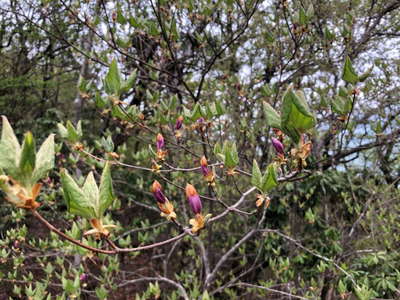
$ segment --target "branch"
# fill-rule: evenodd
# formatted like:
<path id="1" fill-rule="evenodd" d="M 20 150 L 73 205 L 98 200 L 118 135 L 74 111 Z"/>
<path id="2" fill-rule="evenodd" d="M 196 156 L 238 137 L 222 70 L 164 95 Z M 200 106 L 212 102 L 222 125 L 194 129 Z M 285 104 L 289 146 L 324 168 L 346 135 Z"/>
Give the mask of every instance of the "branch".
<path id="1" fill-rule="evenodd" d="M 320 161 L 315 164 L 318 165 L 316 164 L 326 161 L 323 165 L 323 169 L 327 169 L 331 166 L 337 161 L 352 154 L 366 150 L 376 147 L 388 144 L 392 144 L 396 142 L 398 140 L 400 133 L 400 129 L 399 129 L 394 132 L 390 134 L 384 136 L 380 136 L 378 141 L 364 144 L 354 148 L 349 149 L 345 151 L 341 151 L 330 157 L 326 159 Z"/>
<path id="2" fill-rule="evenodd" d="M 299 296 L 282 291 L 257 285 L 241 282 L 239 283 L 233 284 L 229 286 L 243 286 L 253 288 L 261 289 L 274 293 L 276 293 L 290 297 L 289 298 L 289 299 L 293 298 L 298 299 L 308 300 L 308 298 L 305 298 L 301 296 Z"/>
<path id="3" fill-rule="evenodd" d="M 56 228 L 51 224 L 41 215 L 35 210 L 30 210 L 32 214 L 50 230 L 58 235 L 76 245 L 93 252 L 107 254 L 112 254 L 141 251 L 163 246 L 181 239 L 186 235 L 191 234 L 189 229 L 185 228 L 182 233 L 174 237 L 164 241 L 144 246 L 141 246 L 133 248 L 119 248 L 108 239 L 105 240 L 113 247 L 113 250 L 106 250 L 92 247 L 81 242 L 67 235 Z"/>
<path id="4" fill-rule="evenodd" d="M 256 233 L 258 232 L 258 230 L 252 229 L 240 240 L 231 248 L 230 247 L 229 251 L 222 256 L 216 265 L 213 270 L 207 277 L 204 285 L 206 289 L 208 288 L 215 276 L 217 272 L 220 268 L 231 255 L 244 243 L 249 239 Z"/>

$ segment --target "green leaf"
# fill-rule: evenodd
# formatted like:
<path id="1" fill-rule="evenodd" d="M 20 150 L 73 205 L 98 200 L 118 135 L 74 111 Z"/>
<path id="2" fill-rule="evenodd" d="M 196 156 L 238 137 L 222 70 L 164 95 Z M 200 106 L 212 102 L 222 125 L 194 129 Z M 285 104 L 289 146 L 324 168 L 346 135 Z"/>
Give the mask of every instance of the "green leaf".
<path id="1" fill-rule="evenodd" d="M 129 118 L 120 106 L 116 105 L 112 107 L 112 111 L 111 112 L 112 116 L 121 120 L 125 120 L 125 121 L 129 120 Z"/>
<path id="2" fill-rule="evenodd" d="M 107 74 L 105 78 L 104 83 L 106 93 L 110 94 L 111 95 L 119 95 L 119 93 L 121 85 L 121 78 L 116 60 L 114 59 L 111 63 Z"/>
<path id="3" fill-rule="evenodd" d="M 224 106 L 221 102 L 222 101 L 217 100 L 215 103 L 216 111 L 219 117 L 220 116 L 224 114 L 226 110 Z"/>
<path id="4" fill-rule="evenodd" d="M 133 88 L 136 81 L 137 74 L 137 70 L 135 69 L 129 76 L 126 81 L 123 82 L 121 87 L 120 89 L 120 93 L 122 94 L 127 92 L 132 88 Z"/>
<path id="5" fill-rule="evenodd" d="M 303 94 L 301 91 L 294 92 L 290 86 L 283 97 L 281 124 L 282 129 L 286 134 L 290 136 L 292 140 L 296 143 L 298 143 L 300 138 L 300 134 L 305 132 L 310 129 L 314 127 L 315 123 L 315 119 L 313 115 L 310 111 Z"/>
<path id="6" fill-rule="evenodd" d="M 342 282 L 344 281 L 340 280 L 339 281 L 337 289 L 340 294 L 344 294 L 347 290 L 346 285 Z"/>
<path id="7" fill-rule="evenodd" d="M 191 113 L 191 119 L 192 121 L 196 121 L 198 119 L 202 117 L 201 110 L 199 103 L 196 103 L 196 104 Z"/>
<path id="8" fill-rule="evenodd" d="M 206 289 L 203 293 L 202 298 L 201 296 L 201 300 L 210 300 L 211 299 Z"/>
<path id="9" fill-rule="evenodd" d="M 331 104 L 332 108 L 332 111 L 340 115 L 345 115 L 349 113 L 351 109 L 352 101 L 349 97 L 346 97 L 336 96 L 333 100 Z"/>
<path id="10" fill-rule="evenodd" d="M 237 150 L 236 145 L 235 143 L 226 143 L 224 146 L 224 156 L 225 160 L 224 161 L 224 165 L 229 168 L 233 168 L 239 163 L 239 159 Z"/>
<path id="11" fill-rule="evenodd" d="M 100 208 L 99 195 L 99 189 L 96 182 L 94 177 L 93 172 L 89 172 L 89 173 L 81 189 L 85 196 L 85 198 L 91 205 L 94 209 L 96 216 L 97 220 L 101 218 Z"/>
<path id="12" fill-rule="evenodd" d="M 8 120 L 5 116 L 2 116 L 2 132 L 0 144 L 0 168 L 8 171 L 9 175 L 14 176 L 17 172 L 17 166 L 19 158 L 21 151 L 21 147 Z"/>
<path id="13" fill-rule="evenodd" d="M 65 139 L 69 138 L 68 137 L 68 131 L 66 127 L 61 123 L 57 123 L 58 131 L 61 137 Z"/>
<path id="14" fill-rule="evenodd" d="M 374 66 L 373 66 L 366 71 L 366 72 L 359 76 L 359 80 L 360 82 L 364 82 L 371 74 L 374 68 Z"/>
<path id="15" fill-rule="evenodd" d="M 305 10 L 301 6 L 299 13 L 299 24 L 302 25 L 306 25 L 308 21 L 308 20 Z"/>
<path id="16" fill-rule="evenodd" d="M 100 183 L 100 195 L 99 193 L 100 200 L 99 198 L 100 206 L 100 212 L 99 210 L 100 215 L 104 215 L 103 214 L 107 208 L 111 205 L 115 197 L 114 196 L 111 174 L 111 168 L 110 163 L 107 162 L 103 170 Z"/>
<path id="17" fill-rule="evenodd" d="M 100 93 L 98 91 L 95 96 L 95 103 L 97 108 L 102 109 L 106 107 L 107 103 L 107 101 L 101 97 Z M 59 130 L 60 132 L 60 127 Z"/>
<path id="18" fill-rule="evenodd" d="M 117 13 L 117 17 L 116 19 L 119 24 L 125 25 L 127 22 L 126 18 L 123 15 L 121 10 L 118 10 Z"/>
<path id="19" fill-rule="evenodd" d="M 66 124 L 67 136 L 67 138 L 70 142 L 74 143 L 78 142 L 82 136 L 81 124 L 80 120 L 79 123 L 78 121 L 77 128 L 75 128 L 71 121 L 68 120 Z M 59 131 L 61 127 L 59 125 Z"/>
<path id="20" fill-rule="evenodd" d="M 277 112 L 275 110 L 269 103 L 265 102 L 263 102 L 263 109 L 266 120 L 267 125 L 273 128 L 281 129 L 281 118 Z"/>
<path id="21" fill-rule="evenodd" d="M 213 151 L 214 154 L 216 155 L 220 153 L 222 153 L 222 151 L 223 151 L 220 143 L 218 142 L 216 143 L 215 143 Z"/>
<path id="22" fill-rule="evenodd" d="M 344 66 L 342 79 L 347 82 L 352 84 L 356 84 L 359 80 L 359 78 L 352 65 L 350 58 L 347 55 Z"/>
<path id="23" fill-rule="evenodd" d="M 22 147 L 20 159 L 19 164 L 19 168 L 22 176 L 26 179 L 30 178 L 35 167 L 36 155 L 36 146 L 35 141 L 31 132 L 27 132 L 25 135 L 24 141 Z"/>
<path id="24" fill-rule="evenodd" d="M 265 34 L 265 38 L 268 43 L 271 44 L 275 41 L 275 39 L 274 35 L 270 32 L 267 31 Z"/>
<path id="25" fill-rule="evenodd" d="M 96 212 L 94 207 L 92 203 L 87 199 L 86 195 L 79 187 L 72 177 L 71 177 L 66 170 L 61 170 L 61 181 L 63 189 L 64 198 L 66 202 L 68 210 L 71 213 L 88 219 L 92 219 L 96 218 Z"/>
<path id="26" fill-rule="evenodd" d="M 95 290 L 96 295 L 98 298 L 99 299 L 106 299 L 108 295 L 108 291 L 102 286 L 101 287 L 97 287 Z"/>
<path id="27" fill-rule="evenodd" d="M 256 160 L 253 160 L 252 174 L 251 183 L 253 186 L 257 187 L 261 187 L 262 177 L 262 175 L 260 169 Z"/>
<path id="28" fill-rule="evenodd" d="M 262 176 L 261 188 L 264 193 L 266 193 L 276 186 L 278 185 L 278 183 L 276 171 L 276 167 L 274 163 L 271 163 L 267 168 L 267 169 L 263 177 Z"/>
<path id="29" fill-rule="evenodd" d="M 178 33 L 176 22 L 174 18 L 171 20 L 170 31 L 172 34 L 173 39 L 176 41 L 179 39 L 179 31 Z"/>

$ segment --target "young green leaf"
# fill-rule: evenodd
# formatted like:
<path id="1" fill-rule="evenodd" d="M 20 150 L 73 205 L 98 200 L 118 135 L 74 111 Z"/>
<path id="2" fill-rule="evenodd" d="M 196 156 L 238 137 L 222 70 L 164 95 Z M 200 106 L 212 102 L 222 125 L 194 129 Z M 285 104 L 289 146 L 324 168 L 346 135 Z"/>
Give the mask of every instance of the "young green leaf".
<path id="1" fill-rule="evenodd" d="M 118 67 L 117 61 L 114 59 L 111 63 L 107 74 L 104 81 L 105 89 L 106 93 L 110 94 L 111 95 L 119 95 L 121 84 L 121 78 Z"/>
<path id="2" fill-rule="evenodd" d="M 302 8 L 304 7 L 300 7 L 299 16 L 299 24 L 302 25 L 306 25 L 308 22 L 308 18 L 304 9 Z"/>
<path id="3" fill-rule="evenodd" d="M 359 76 L 359 80 L 360 82 L 364 82 L 371 74 L 374 68 L 374 66 L 370 66 L 372 67 L 370 68 L 364 73 Z"/>
<path id="4" fill-rule="evenodd" d="M 224 165 L 228 168 L 233 168 L 239 163 L 239 159 L 237 150 L 236 145 L 235 143 L 226 143 L 224 146 L 225 150 L 224 151 Z"/>
<path id="5" fill-rule="evenodd" d="M 356 84 L 359 80 L 359 78 L 352 65 L 352 63 L 349 57 L 347 55 L 344 66 L 342 79 L 347 82 L 352 84 Z"/>
<path id="6" fill-rule="evenodd" d="M 218 142 L 216 143 L 215 143 L 213 151 L 214 154 L 216 155 L 223 152 L 223 150 L 220 143 Z"/>
<path id="7" fill-rule="evenodd" d="M 0 144 L 0 168 L 8 171 L 9 175 L 14 176 L 17 172 L 17 165 L 21 151 L 21 147 L 15 135 L 13 130 L 6 117 L 2 115 L 2 132 Z"/>
<path id="8" fill-rule="evenodd" d="M 196 121 L 198 119 L 202 117 L 200 105 L 197 102 L 191 113 L 191 119 L 192 121 Z"/>
<path id="9" fill-rule="evenodd" d="M 265 102 L 263 102 L 263 109 L 266 120 L 267 125 L 273 128 L 281 129 L 281 118 L 277 112 L 275 110 L 269 103 Z"/>
<path id="10" fill-rule="evenodd" d="M 34 138 L 31 132 L 27 132 L 25 135 L 24 141 L 22 147 L 19 164 L 19 167 L 22 177 L 26 179 L 31 177 L 33 171 L 35 167 L 36 155 L 36 146 Z"/>
<path id="11" fill-rule="evenodd" d="M 261 187 L 262 183 L 261 185 L 262 179 L 262 175 L 260 169 L 256 160 L 253 160 L 252 174 L 251 183 L 253 186 L 257 187 Z"/>
<path id="12" fill-rule="evenodd" d="M 220 116 L 224 114 L 226 110 L 224 106 L 221 102 L 222 101 L 217 100 L 215 103 L 216 111 L 219 117 Z"/>
<path id="13" fill-rule="evenodd" d="M 99 191 L 97 184 L 94 177 L 93 172 L 90 172 L 86 178 L 86 179 L 81 189 L 85 196 L 85 198 L 91 205 L 94 209 L 96 216 L 97 220 L 101 218 L 102 214 L 100 214 Z"/>
<path id="14" fill-rule="evenodd" d="M 96 218 L 96 212 L 92 202 L 87 199 L 86 195 L 77 184 L 74 180 L 68 173 L 66 170 L 61 170 L 61 181 L 63 189 L 64 198 L 66 202 L 68 210 L 71 213 L 88 219 L 92 219 Z"/>
<path id="15" fill-rule="evenodd" d="M 332 108 L 332 111 L 340 115 L 345 115 L 349 113 L 351 109 L 352 101 L 347 97 L 336 96 L 333 100 L 331 104 Z"/>
<path id="16" fill-rule="evenodd" d="M 315 119 L 313 115 L 310 111 L 303 94 L 301 91 L 297 91 L 296 94 L 290 86 L 283 97 L 281 124 L 282 129 L 286 134 L 290 136 L 295 143 L 298 143 L 300 138 L 300 134 L 314 127 L 315 123 Z"/>
<path id="17" fill-rule="evenodd" d="M 99 211 L 100 215 L 104 215 L 103 214 L 107 208 L 111 205 L 115 197 L 114 196 L 111 174 L 111 168 L 110 163 L 107 162 L 103 170 L 100 183 L 100 191 L 99 195 L 100 209 Z"/>
<path id="18" fill-rule="evenodd" d="M 121 86 L 120 91 L 121 94 L 124 93 L 128 92 L 131 88 L 133 88 L 136 81 L 137 74 L 137 70 L 135 69 L 129 76 L 126 81 L 123 82 Z"/>
<path id="19" fill-rule="evenodd" d="M 67 135 L 66 133 L 67 138 L 71 143 L 75 143 L 79 141 L 82 136 L 81 122 L 79 121 L 76 128 L 74 126 L 71 121 L 68 120 L 66 124 Z M 60 128 L 64 135 L 65 134 L 64 129 L 60 125 L 59 128 L 60 131 Z"/>
<path id="20" fill-rule="evenodd" d="M 276 186 L 277 186 L 278 182 L 277 177 L 275 164 L 271 163 L 267 168 L 267 169 L 263 177 L 262 176 L 261 188 L 264 193 L 266 193 Z"/>
<path id="21" fill-rule="evenodd" d="M 67 139 L 68 137 L 68 131 L 66 127 L 61 123 L 57 123 L 58 131 L 60 135 L 63 139 Z"/>

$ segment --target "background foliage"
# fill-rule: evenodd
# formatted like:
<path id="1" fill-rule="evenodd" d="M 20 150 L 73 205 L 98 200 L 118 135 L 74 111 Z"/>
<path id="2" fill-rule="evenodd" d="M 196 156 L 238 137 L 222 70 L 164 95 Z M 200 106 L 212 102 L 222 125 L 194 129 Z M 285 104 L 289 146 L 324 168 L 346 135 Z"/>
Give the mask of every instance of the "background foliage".
<path id="1" fill-rule="evenodd" d="M 400 2 L 375 0 L 285 1 L 234 0 L 144 1 L 0 0 L 1 19 L 0 38 L 0 113 L 8 118 L 20 141 L 27 130 L 32 131 L 40 145 L 50 133 L 57 133 L 55 167 L 43 182 L 39 211 L 51 223 L 74 238 L 102 248 L 106 244 L 81 236 L 90 226 L 89 222 L 68 212 L 60 182 L 63 167 L 80 185 L 91 170 L 99 183 L 105 159 L 112 161 L 112 177 L 116 199 L 105 214 L 105 222 L 117 224 L 110 237 L 119 247 L 136 247 L 166 240 L 180 233 L 181 228 L 161 217 L 150 188 L 154 180 L 160 181 L 165 194 L 175 207 L 179 222 L 187 226 L 192 215 L 184 193 L 185 183 L 192 183 L 202 197 L 203 212 L 218 217 L 196 236 L 187 236 L 174 242 L 148 250 L 114 255 L 96 254 L 68 242 L 51 232 L 30 213 L 0 201 L 0 298 L 65 299 L 276 299 L 396 299 L 400 297 L 399 206 L 399 62 Z M 279 183 L 277 187 L 269 166 L 278 158 L 270 139 L 279 135 L 271 127 L 281 129 L 285 134 L 283 141 L 286 163 L 275 170 Z M 294 159 L 299 135 L 294 127 L 306 132 L 313 149 L 303 164 Z M 215 187 L 209 186 L 200 171 L 200 159 L 204 154 L 215 175 Z M 166 161 L 158 161 L 161 171 L 156 172 L 156 136 L 160 132 L 165 138 Z M 299 100 L 290 94 L 292 90 L 302 90 L 309 110 L 301 112 Z M 270 199 L 269 206 L 256 207 L 257 193 L 254 185 Z M 264 189 L 254 174 L 254 160 L 267 181 Z M 183 129 L 175 129 L 177 118 L 183 115 Z"/>

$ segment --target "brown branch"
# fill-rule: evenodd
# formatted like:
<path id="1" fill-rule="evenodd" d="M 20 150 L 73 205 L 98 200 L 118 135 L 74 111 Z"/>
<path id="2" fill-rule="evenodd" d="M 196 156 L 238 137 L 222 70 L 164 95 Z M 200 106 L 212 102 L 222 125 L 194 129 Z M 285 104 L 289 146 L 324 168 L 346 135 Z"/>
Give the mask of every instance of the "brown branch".
<path id="1" fill-rule="evenodd" d="M 55 227 L 50 223 L 40 214 L 35 210 L 31 210 L 31 213 L 51 231 L 55 233 L 61 237 L 67 240 L 76 245 L 91 251 L 99 253 L 108 254 L 113 254 L 118 253 L 114 250 L 107 250 L 95 248 L 85 244 L 65 234 Z"/>
<path id="2" fill-rule="evenodd" d="M 144 246 L 141 246 L 133 248 L 120 248 L 116 246 L 113 242 L 106 238 L 107 243 L 111 245 L 114 250 L 106 250 L 92 247 L 81 242 L 69 236 L 62 232 L 51 224 L 40 214 L 35 210 L 31 210 L 31 213 L 50 230 L 65 239 L 76 245 L 93 252 L 107 254 L 114 254 L 130 252 L 134 252 L 151 249 L 165 245 L 181 239 L 186 235 L 190 234 L 190 230 L 186 228 L 184 230 L 182 233 L 174 237 L 164 241 Z"/>

